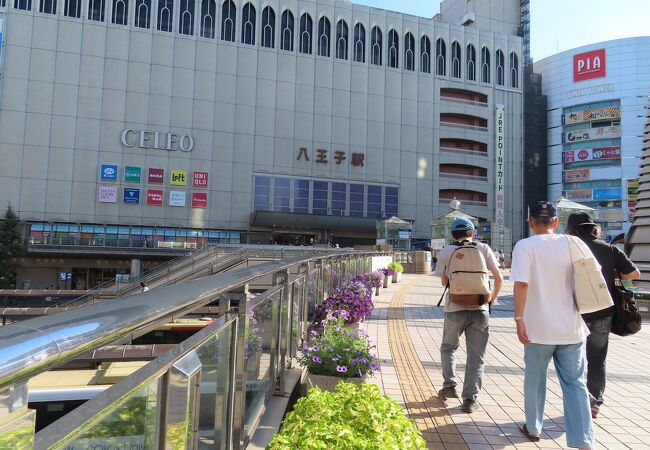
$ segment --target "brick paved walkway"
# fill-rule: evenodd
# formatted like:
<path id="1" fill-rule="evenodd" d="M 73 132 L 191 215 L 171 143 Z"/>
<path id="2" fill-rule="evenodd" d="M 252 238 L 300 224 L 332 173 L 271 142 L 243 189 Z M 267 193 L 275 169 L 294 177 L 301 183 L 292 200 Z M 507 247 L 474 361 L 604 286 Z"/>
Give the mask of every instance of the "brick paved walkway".
<path id="1" fill-rule="evenodd" d="M 460 400 L 450 399 L 445 406 L 435 394 L 442 386 L 439 349 L 442 333 L 442 309 L 435 306 L 442 291 L 437 278 L 423 275 L 405 275 L 402 282 L 386 289 L 375 299 L 376 309 L 365 327 L 376 341 L 379 358 L 383 361 L 382 372 L 370 380 L 380 386 L 385 393 L 406 407 L 432 449 L 461 449 L 566 448 L 560 385 L 550 364 L 545 423 L 542 441 L 533 444 L 518 433 L 517 424 L 523 422 L 523 346 L 518 342 L 513 319 L 512 284 L 506 281 L 498 306 L 494 307 L 491 322 L 483 390 L 478 398 L 482 408 L 469 416 L 460 410 Z M 595 424 L 597 448 L 610 449 L 650 449 L 650 418 L 646 402 L 650 399 L 650 323 L 636 335 L 624 338 L 611 336 L 608 360 L 608 381 L 605 404 Z M 457 360 L 459 379 L 463 379 L 465 355 L 462 338 Z"/>

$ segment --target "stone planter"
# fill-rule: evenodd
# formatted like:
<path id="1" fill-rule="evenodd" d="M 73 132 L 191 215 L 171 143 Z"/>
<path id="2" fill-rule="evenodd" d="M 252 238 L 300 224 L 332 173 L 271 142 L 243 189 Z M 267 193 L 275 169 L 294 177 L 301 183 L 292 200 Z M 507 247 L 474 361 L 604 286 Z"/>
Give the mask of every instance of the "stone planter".
<path id="1" fill-rule="evenodd" d="M 353 377 L 349 378 L 335 377 L 336 376 L 318 375 L 312 374 L 305 370 L 303 377 L 303 384 L 305 388 L 305 391 L 314 386 L 316 386 L 325 391 L 333 392 L 339 381 L 351 382 L 359 384 L 365 381 L 365 378 Z"/>
<path id="2" fill-rule="evenodd" d="M 380 294 L 380 287 L 376 287 L 375 289 L 374 287 L 374 294 L 375 296 L 379 296 Z"/>
<path id="3" fill-rule="evenodd" d="M 255 380 L 259 378 L 260 371 L 261 353 L 255 353 L 248 358 L 244 360 L 244 364 L 245 370 L 247 374 L 247 378 L 250 380 Z"/>
<path id="4" fill-rule="evenodd" d="M 395 272 L 392 276 L 392 281 L 395 283 L 397 283 L 401 281 L 402 277 L 402 272 Z"/>
<path id="5" fill-rule="evenodd" d="M 392 283 L 392 277 L 390 276 L 385 276 L 383 282 L 383 286 L 384 288 L 388 288 Z"/>

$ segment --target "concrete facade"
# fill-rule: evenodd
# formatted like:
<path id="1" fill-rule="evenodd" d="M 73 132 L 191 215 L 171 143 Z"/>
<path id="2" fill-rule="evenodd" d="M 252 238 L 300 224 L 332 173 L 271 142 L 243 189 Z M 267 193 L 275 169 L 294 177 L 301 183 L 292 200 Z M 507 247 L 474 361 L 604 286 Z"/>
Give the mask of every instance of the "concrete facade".
<path id="1" fill-rule="evenodd" d="M 81 1 L 79 18 L 64 11 L 64 1 L 59 1 L 53 14 L 39 12 L 47 0 L 33 0 L 30 11 L 13 7 L 27 2 L 19 0 L 5 8 L 3 37 L 0 122 L 0 205 L 12 204 L 23 221 L 252 231 L 251 214 L 254 210 L 254 175 L 258 174 L 399 188 L 398 216 L 415 221 L 414 237 L 429 238 L 431 219 L 448 212 L 448 200 L 440 190 L 479 192 L 484 200 L 466 203 L 462 211 L 492 222 L 495 214 L 495 105 L 505 105 L 505 226 L 512 229 L 515 240 L 522 235 L 522 109 L 521 38 L 514 35 L 401 14 L 341 1 L 252 1 L 255 11 L 235 0 L 236 15 L 231 23 L 225 16 L 228 4 L 195 1 L 191 21 L 181 22 L 178 13 L 188 2 L 173 2 L 172 32 L 161 31 L 157 2 L 129 1 L 126 18 L 120 14 L 121 0 L 106 1 L 104 21 L 90 20 L 88 0 Z M 480 156 L 440 150 L 440 139 L 467 139 L 486 144 L 487 154 Z M 467 79 L 467 45 L 474 45 L 478 67 L 483 46 L 490 52 L 489 80 L 482 83 L 480 67 L 476 68 L 476 81 Z M 484 177 L 440 176 L 440 164 L 470 166 L 488 170 Z M 301 16 L 308 13 L 313 21 L 310 54 L 301 52 Z M 444 89 L 467 91 L 486 98 L 480 103 L 440 98 Z M 471 117 L 487 124 L 476 127 L 440 124 L 441 115 Z M 354 25 L 361 23 L 364 29 L 363 63 L 355 61 Z M 372 64 L 372 28 L 382 31 L 381 65 Z M 342 19 L 349 28 L 344 46 L 347 59 L 337 58 L 338 24 Z M 242 43 L 252 37 L 242 32 L 244 14 L 255 17 L 254 44 Z M 436 40 L 445 42 L 444 74 L 436 74 Z M 398 37 L 397 68 L 387 66 L 394 57 L 388 43 L 393 29 Z M 329 19 L 330 33 L 325 46 L 317 37 L 322 17 Z M 454 77 L 452 43 L 459 42 L 461 77 Z M 423 71 L 422 38 L 430 41 L 430 72 Z M 274 11 L 273 48 L 263 25 L 268 22 L 268 6 Z M 414 37 L 413 71 L 407 67 L 408 32 Z M 125 167 L 141 168 L 140 181 L 125 181 Z M 192 186 L 193 172 L 208 172 L 208 185 Z M 126 203 L 124 189 L 139 190 L 139 203 Z M 162 191 L 162 205 L 148 204 L 149 191 Z M 152 9 L 145 29 L 134 24 L 143 19 L 143 3 Z M 162 184 L 151 182 L 151 168 L 164 170 Z M 497 74 L 497 50 L 505 54 L 503 75 Z M 184 171 L 184 185 L 173 182 L 172 171 Z M 206 23 L 206 11 L 214 11 L 214 31 Z M 363 155 L 363 165 L 352 165 L 352 153 Z M 511 72 L 510 54 L 518 55 L 518 67 Z M 318 162 L 318 150 L 326 150 L 328 163 Z M 201 202 L 192 207 L 192 194 L 200 193 Z M 288 27 L 287 10 L 292 12 L 293 30 Z M 311 183 L 309 197 L 311 214 L 314 194 Z M 330 55 L 319 55 L 320 46 L 327 47 Z M 334 160 L 343 151 L 346 160 Z"/>

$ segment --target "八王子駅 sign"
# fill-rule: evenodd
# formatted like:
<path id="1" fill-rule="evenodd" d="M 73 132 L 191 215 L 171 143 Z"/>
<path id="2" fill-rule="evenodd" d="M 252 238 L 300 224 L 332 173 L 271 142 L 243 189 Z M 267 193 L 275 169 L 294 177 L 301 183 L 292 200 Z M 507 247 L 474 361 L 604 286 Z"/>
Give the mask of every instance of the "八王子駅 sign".
<path id="1" fill-rule="evenodd" d="M 192 136 L 187 134 L 180 134 L 171 132 L 163 133 L 158 131 L 126 129 L 121 132 L 121 142 L 124 147 L 137 147 L 145 149 L 153 149 L 173 151 L 191 152 L 194 146 L 194 140 Z"/>

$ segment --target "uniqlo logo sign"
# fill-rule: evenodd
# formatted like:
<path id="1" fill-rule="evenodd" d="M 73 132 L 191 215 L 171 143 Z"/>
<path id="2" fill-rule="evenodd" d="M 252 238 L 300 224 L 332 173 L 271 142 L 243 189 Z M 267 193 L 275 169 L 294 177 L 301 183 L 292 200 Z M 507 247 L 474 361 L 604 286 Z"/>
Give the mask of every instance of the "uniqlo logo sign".
<path id="1" fill-rule="evenodd" d="M 164 182 L 164 169 L 153 168 L 149 168 L 151 169 L 148 169 L 148 182 L 151 183 L 163 184 Z"/>
<path id="2" fill-rule="evenodd" d="M 203 209 L 207 208 L 207 193 L 203 192 L 196 192 L 192 193 L 192 208 L 203 208 Z"/>
<path id="3" fill-rule="evenodd" d="M 192 186 L 195 187 L 208 187 L 208 172 L 193 172 L 193 179 Z"/>
<path id="4" fill-rule="evenodd" d="M 150 205 L 162 205 L 163 203 L 163 191 L 161 190 L 148 190 L 147 193 L 147 204 Z"/>
<path id="5" fill-rule="evenodd" d="M 574 78 L 574 82 L 577 82 L 606 76 L 606 49 L 600 49 L 575 55 L 573 59 Z"/>

